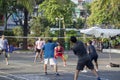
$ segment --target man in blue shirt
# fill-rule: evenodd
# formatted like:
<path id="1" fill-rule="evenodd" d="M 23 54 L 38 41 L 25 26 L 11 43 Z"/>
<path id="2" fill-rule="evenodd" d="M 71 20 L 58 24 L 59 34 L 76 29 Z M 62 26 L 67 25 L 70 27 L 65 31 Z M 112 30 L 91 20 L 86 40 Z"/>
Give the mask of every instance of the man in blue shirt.
<path id="1" fill-rule="evenodd" d="M 54 69 L 56 73 L 56 75 L 59 75 L 57 71 L 57 62 L 55 58 L 54 57 L 54 49 L 57 45 L 55 42 L 54 44 L 50 38 L 47 43 L 43 46 L 44 56 L 44 71 L 46 76 L 47 74 L 47 66 L 48 62 L 50 65 L 54 65 Z"/>

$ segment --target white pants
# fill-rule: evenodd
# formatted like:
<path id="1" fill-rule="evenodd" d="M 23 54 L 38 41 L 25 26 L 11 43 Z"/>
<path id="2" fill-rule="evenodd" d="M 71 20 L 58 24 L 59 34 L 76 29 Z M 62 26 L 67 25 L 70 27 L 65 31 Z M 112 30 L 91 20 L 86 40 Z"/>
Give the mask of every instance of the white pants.
<path id="1" fill-rule="evenodd" d="M 56 59 L 54 58 L 45 58 L 44 60 L 44 64 L 48 64 L 49 63 L 51 65 L 56 65 L 57 63 Z"/>

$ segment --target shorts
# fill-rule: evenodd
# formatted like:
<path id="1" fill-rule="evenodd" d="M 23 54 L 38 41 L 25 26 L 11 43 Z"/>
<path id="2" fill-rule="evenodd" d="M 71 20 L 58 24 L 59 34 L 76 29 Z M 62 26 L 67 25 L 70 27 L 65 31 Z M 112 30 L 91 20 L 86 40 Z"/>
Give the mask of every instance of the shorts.
<path id="1" fill-rule="evenodd" d="M 91 61 L 93 61 L 97 62 L 98 56 L 91 56 Z"/>
<path id="2" fill-rule="evenodd" d="M 2 49 L 0 52 L 0 54 L 4 54 L 5 58 L 8 58 L 8 56 L 5 49 Z"/>
<path id="3" fill-rule="evenodd" d="M 63 57 L 63 54 L 61 53 L 57 53 L 56 55 L 55 53 L 55 58 L 62 57 Z"/>
<path id="4" fill-rule="evenodd" d="M 77 65 L 76 70 L 83 70 L 86 65 L 87 67 L 88 68 L 92 70 L 94 69 L 94 66 L 91 60 L 89 58 L 88 60 L 82 61 L 78 61 Z"/>
<path id="5" fill-rule="evenodd" d="M 36 52 L 40 53 L 41 51 L 41 49 L 36 49 Z"/>
<path id="6" fill-rule="evenodd" d="M 54 58 L 45 58 L 44 60 L 44 64 L 48 64 L 49 63 L 51 65 L 56 65 L 57 63 L 56 59 Z"/>

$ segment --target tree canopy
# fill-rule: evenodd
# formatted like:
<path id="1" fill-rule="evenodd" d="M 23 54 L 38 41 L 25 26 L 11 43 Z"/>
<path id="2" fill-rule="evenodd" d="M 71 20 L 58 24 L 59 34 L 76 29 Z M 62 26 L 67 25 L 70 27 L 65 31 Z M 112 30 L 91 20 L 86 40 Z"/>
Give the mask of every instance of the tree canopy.
<path id="1" fill-rule="evenodd" d="M 33 9 L 35 5 L 35 0 L 17 0 L 17 5 L 20 5 L 27 9 L 29 12 L 33 12 Z"/>
<path id="2" fill-rule="evenodd" d="M 48 22 L 44 17 L 39 16 L 37 17 L 33 17 L 33 18 L 30 23 L 30 31 L 35 35 L 32 35 L 38 37 L 43 35 L 49 23 Z"/>
<path id="3" fill-rule="evenodd" d="M 119 14 L 120 10 L 120 1 L 118 0 L 95 0 L 91 5 L 91 14 L 88 19 L 88 23 L 89 25 L 100 24 L 101 25 L 102 24 L 106 24 L 115 25 L 116 27 L 120 27 L 120 17 L 119 19 L 120 15 L 120 12 Z"/>
<path id="4" fill-rule="evenodd" d="M 74 11 L 75 4 L 70 0 L 46 0 L 41 4 L 39 6 L 39 11 L 42 12 L 43 12 L 44 16 L 50 21 L 53 23 L 54 23 L 56 18 L 64 18 L 65 23 L 71 20 L 72 16 L 72 14 Z"/>

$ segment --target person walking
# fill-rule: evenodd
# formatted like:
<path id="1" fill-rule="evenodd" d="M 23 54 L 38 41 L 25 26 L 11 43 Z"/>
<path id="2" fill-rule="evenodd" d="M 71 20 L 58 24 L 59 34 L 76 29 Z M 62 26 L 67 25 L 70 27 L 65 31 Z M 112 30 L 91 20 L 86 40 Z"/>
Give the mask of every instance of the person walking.
<path id="1" fill-rule="evenodd" d="M 2 52 L 5 56 L 6 65 L 10 64 L 8 62 L 8 57 L 7 52 L 9 51 L 9 47 L 7 39 L 6 40 L 4 35 L 2 35 L 0 41 L 0 54 L 2 54 Z"/>
<path id="2" fill-rule="evenodd" d="M 91 69 L 91 70 L 94 74 L 96 76 L 97 80 L 101 80 L 98 74 L 94 68 L 94 66 L 91 60 L 90 61 L 90 56 L 88 54 L 83 42 L 81 41 L 77 41 L 76 37 L 75 36 L 71 36 L 70 39 L 70 41 L 74 44 L 72 48 L 72 49 L 74 53 L 78 58 L 78 60 L 75 73 L 74 78 L 74 80 L 78 80 L 78 76 L 81 70 L 82 71 L 85 65 L 86 67 L 87 65 L 87 68 Z"/>
<path id="3" fill-rule="evenodd" d="M 59 75 L 58 71 L 57 62 L 55 58 L 54 57 L 54 48 L 58 45 L 55 43 L 51 41 L 53 40 L 49 39 L 47 43 L 44 45 L 42 49 L 43 49 L 44 55 L 44 69 L 45 75 L 49 74 L 47 72 L 47 66 L 48 62 L 51 66 L 54 66 L 55 74 L 58 75 Z"/>
<path id="4" fill-rule="evenodd" d="M 61 58 L 64 64 L 65 67 L 66 65 L 66 61 L 64 57 L 64 48 L 60 45 L 62 44 L 58 43 L 58 46 L 55 47 L 55 58 L 57 59 L 59 56 Z"/>
<path id="5" fill-rule="evenodd" d="M 87 44 L 87 49 L 89 56 L 90 54 L 91 61 L 94 61 L 96 67 L 96 71 L 98 71 L 98 55 L 94 46 L 93 44 L 92 46 L 92 41 L 90 39 Z"/>
<path id="6" fill-rule="evenodd" d="M 41 38 L 37 38 L 39 39 L 35 42 L 35 51 L 36 53 L 34 61 L 34 64 L 39 56 L 40 56 L 41 61 L 40 59 L 41 62 L 43 59 L 43 54 L 42 50 L 41 50 L 44 45 L 45 45 L 45 41 Z"/>

